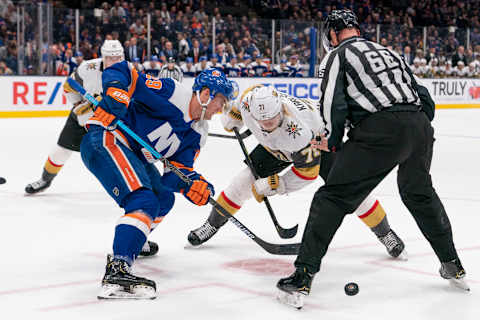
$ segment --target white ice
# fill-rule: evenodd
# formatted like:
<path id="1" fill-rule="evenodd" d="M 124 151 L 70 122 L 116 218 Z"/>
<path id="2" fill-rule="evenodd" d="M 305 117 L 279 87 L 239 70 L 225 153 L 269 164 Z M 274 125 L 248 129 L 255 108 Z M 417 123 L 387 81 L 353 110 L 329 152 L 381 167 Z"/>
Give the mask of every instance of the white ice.
<path id="1" fill-rule="evenodd" d="M 434 185 L 443 202 L 452 223 L 455 243 L 467 273 L 467 280 L 471 287 L 470 294 L 452 288 L 438 274 L 439 262 L 399 198 L 395 170 L 374 192 L 386 209 L 391 226 L 405 241 L 410 256 L 407 262 L 389 259 L 384 248 L 367 228 L 355 216 L 348 216 L 336 235 L 317 275 L 310 296 L 301 312 L 280 304 L 274 299 L 277 279 L 290 274 L 295 256 L 271 256 L 229 223 L 210 241 L 199 249 L 184 249 L 189 231 L 203 223 L 210 211 L 209 207 L 196 207 L 178 195 L 174 208 L 149 239 L 159 243 L 160 251 L 156 257 L 137 260 L 134 271 L 157 281 L 158 299 L 150 301 L 98 301 L 96 297 L 104 271 L 106 256 L 111 250 L 114 226 L 122 212 L 82 164 L 79 154 L 74 154 L 47 192 L 33 196 L 26 196 L 23 191 L 26 184 L 38 179 L 50 148 L 54 145 L 64 122 L 65 118 L 0 119 L 0 176 L 7 178 L 7 183 L 0 186 L 0 244 L 4 251 L 0 263 L 0 319 L 163 319 L 387 319 L 446 319 L 480 320 L 480 209 L 479 167 L 480 163 L 480 110 L 438 110 L 434 123 L 437 139 L 432 167 Z M 272 198 L 272 205 L 282 226 L 300 225 L 298 235 L 290 241 L 278 238 L 264 205 L 251 200 L 242 209 L 236 217 L 267 242 L 281 243 L 301 241 L 312 195 L 322 182 L 318 181 L 306 190 L 284 197 Z M 196 163 L 196 169 L 214 183 L 218 194 L 227 185 L 231 177 L 243 167 L 241 150 L 235 140 L 210 138 Z M 344 294 L 344 284 L 354 281 L 361 288 L 358 295 L 351 297 Z M 217 122 L 213 122 L 213 132 L 224 133 Z M 245 140 L 250 150 L 255 144 L 254 137 Z"/>

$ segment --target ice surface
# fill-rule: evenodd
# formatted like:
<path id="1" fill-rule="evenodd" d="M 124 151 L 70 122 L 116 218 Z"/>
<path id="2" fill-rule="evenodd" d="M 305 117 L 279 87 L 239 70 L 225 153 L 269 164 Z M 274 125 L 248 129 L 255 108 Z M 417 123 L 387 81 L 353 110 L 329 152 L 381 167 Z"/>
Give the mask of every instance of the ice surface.
<path id="1" fill-rule="evenodd" d="M 151 301 L 100 301 L 96 299 L 107 255 L 111 250 L 114 226 L 122 212 L 103 190 L 95 178 L 85 169 L 78 154 L 74 154 L 46 193 L 33 196 L 24 196 L 25 185 L 39 178 L 46 158 L 64 124 L 65 118 L 0 119 L 0 176 L 7 178 L 7 183 L 0 186 L 0 241 L 4 256 L 1 260 L 0 313 L 2 319 L 255 319 L 437 319 L 480 319 L 480 242 L 478 234 L 480 223 L 480 196 L 479 179 L 480 151 L 479 110 L 438 110 L 434 123 L 437 138 L 432 169 L 434 185 L 444 204 L 453 226 L 454 239 L 467 274 L 471 292 L 465 293 L 451 287 L 438 274 L 439 263 L 399 198 L 394 171 L 374 192 L 386 209 L 391 226 L 405 241 L 409 255 L 409 261 L 393 261 L 370 231 L 355 216 L 348 216 L 336 235 L 303 309 L 299 311 L 280 304 L 275 300 L 277 280 L 291 272 L 294 257 L 269 255 L 231 224 L 227 224 L 214 238 L 199 249 L 184 249 L 188 232 L 202 224 L 209 213 L 210 207 L 196 207 L 178 195 L 174 208 L 149 239 L 159 243 L 160 251 L 156 257 L 137 260 L 134 271 L 157 281 L 158 299 Z M 282 226 L 289 227 L 300 223 L 299 234 L 292 240 L 283 240 L 278 237 L 264 206 L 253 201 L 246 204 L 236 217 L 259 236 L 270 242 L 281 243 L 300 241 L 312 196 L 321 181 L 304 190 L 284 197 L 272 198 L 272 205 Z M 196 163 L 196 169 L 213 182 L 218 193 L 228 185 L 230 178 L 243 167 L 241 150 L 235 140 L 210 138 Z M 349 282 L 357 282 L 361 291 L 353 298 L 344 294 L 343 287 Z M 213 132 L 224 134 L 216 120 L 211 127 Z M 255 144 L 254 137 L 245 140 L 250 150 Z"/>

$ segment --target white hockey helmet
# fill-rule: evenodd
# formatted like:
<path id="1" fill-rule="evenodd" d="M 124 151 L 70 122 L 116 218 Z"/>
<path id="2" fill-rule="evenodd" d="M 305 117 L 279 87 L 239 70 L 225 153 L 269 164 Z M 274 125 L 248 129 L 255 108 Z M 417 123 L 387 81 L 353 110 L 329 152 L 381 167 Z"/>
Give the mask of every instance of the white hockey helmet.
<path id="1" fill-rule="evenodd" d="M 122 45 L 119 40 L 105 40 L 102 46 L 101 47 L 101 54 L 103 58 L 109 56 L 119 56 L 124 57 L 124 50 Z"/>
<path id="2" fill-rule="evenodd" d="M 254 90 L 249 103 L 250 111 L 253 117 L 258 121 L 268 120 L 273 118 L 281 112 L 282 107 L 282 103 L 279 96 L 278 92 L 271 86 L 265 86 Z"/>

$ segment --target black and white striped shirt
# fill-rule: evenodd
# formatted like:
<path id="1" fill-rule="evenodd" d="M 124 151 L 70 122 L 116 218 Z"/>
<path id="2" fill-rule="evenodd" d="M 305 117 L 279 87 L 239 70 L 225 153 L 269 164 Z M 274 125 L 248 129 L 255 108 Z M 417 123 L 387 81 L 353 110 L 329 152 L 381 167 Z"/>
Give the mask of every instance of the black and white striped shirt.
<path id="1" fill-rule="evenodd" d="M 329 141 L 329 147 L 339 147 L 343 137 L 345 125 L 347 121 L 355 125 L 370 114 L 398 104 L 420 105 L 420 100 L 417 89 L 418 85 L 410 69 L 397 53 L 378 44 L 358 37 L 352 37 L 341 42 L 337 48 L 326 55 L 319 68 L 319 76 L 322 80 L 319 95 L 322 115 L 325 123 L 327 137 Z"/>
<path id="2" fill-rule="evenodd" d="M 183 80 L 183 73 L 180 67 L 176 65 L 174 67 L 172 70 L 169 70 L 167 65 L 164 65 L 161 69 L 159 73 L 159 78 L 171 78 L 177 80 L 178 82 L 182 82 Z"/>

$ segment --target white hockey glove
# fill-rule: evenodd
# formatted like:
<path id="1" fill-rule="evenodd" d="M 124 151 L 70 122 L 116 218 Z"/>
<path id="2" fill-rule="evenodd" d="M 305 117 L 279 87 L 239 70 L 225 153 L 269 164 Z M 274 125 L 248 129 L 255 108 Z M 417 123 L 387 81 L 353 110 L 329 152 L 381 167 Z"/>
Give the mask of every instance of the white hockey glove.
<path id="1" fill-rule="evenodd" d="M 231 132 L 232 132 L 234 127 L 239 129 L 243 127 L 243 122 L 242 117 L 240 112 L 236 106 L 237 105 L 233 103 L 231 107 L 224 110 L 221 117 L 221 121 L 223 126 L 226 131 Z"/>
<path id="2" fill-rule="evenodd" d="M 77 120 L 80 126 L 85 126 L 86 123 L 89 118 L 93 116 L 94 112 L 93 111 L 93 105 L 87 100 L 83 100 L 76 103 L 73 109 L 73 111 L 77 117 Z"/>
<path id="3" fill-rule="evenodd" d="M 285 184 L 282 178 L 276 174 L 273 175 L 266 178 L 261 178 L 255 181 L 252 185 L 252 192 L 255 198 L 258 202 L 262 202 L 265 196 L 272 196 L 278 194 L 282 194 L 286 193 L 286 189 Z"/>

